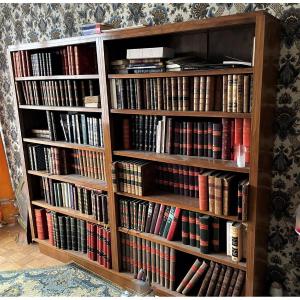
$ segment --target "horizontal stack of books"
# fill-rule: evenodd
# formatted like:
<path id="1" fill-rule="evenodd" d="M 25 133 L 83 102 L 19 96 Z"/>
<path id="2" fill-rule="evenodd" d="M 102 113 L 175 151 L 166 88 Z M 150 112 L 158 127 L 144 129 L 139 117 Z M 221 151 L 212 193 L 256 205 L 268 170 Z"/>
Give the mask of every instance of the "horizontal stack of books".
<path id="1" fill-rule="evenodd" d="M 113 72 L 113 73 L 124 74 L 128 74 L 128 70 L 127 68 L 129 61 L 126 59 L 118 59 L 120 60 L 115 60 L 111 61 L 111 68 Z"/>
<path id="2" fill-rule="evenodd" d="M 47 211 L 44 209 L 35 209 L 35 217 L 37 224 L 44 224 L 39 230 L 40 234 L 37 238 L 42 239 L 46 239 L 49 237 L 50 244 L 60 249 L 78 251 L 83 253 L 87 253 L 87 257 L 92 260 L 98 261 L 99 264 L 106 268 L 111 268 L 111 234 L 109 229 L 99 225 L 89 223 L 83 220 L 67 216 L 61 215 L 52 211 Z"/>
<path id="3" fill-rule="evenodd" d="M 125 192 L 142 196 L 148 193 L 152 190 L 154 182 L 154 177 L 153 177 L 155 170 L 153 167 L 153 163 L 147 161 L 139 160 L 131 160 L 120 160 L 113 162 L 112 167 L 112 171 L 113 183 L 115 191 Z"/>
<path id="4" fill-rule="evenodd" d="M 235 119 L 223 118 L 219 121 L 179 121 L 174 118 L 136 115 L 128 119 L 123 119 L 123 145 L 133 149 L 145 151 L 152 151 L 158 153 L 178 154 L 191 156 L 210 157 L 215 159 L 232 160 L 236 160 L 237 155 L 238 145 L 244 145 L 246 153 L 246 163 L 250 163 L 250 143 L 251 119 Z"/>
<path id="5" fill-rule="evenodd" d="M 106 30 L 113 29 L 114 27 L 113 25 L 104 23 L 94 23 L 92 24 L 84 24 L 80 26 L 80 29 L 81 35 L 85 36 L 88 35 L 98 34 L 102 32 L 102 30 Z"/>
<path id="6" fill-rule="evenodd" d="M 99 179 L 103 181 L 106 181 L 105 169 L 105 164 L 104 155 L 105 154 L 92 151 L 82 150 L 73 150 L 74 165 L 73 165 L 75 173 L 84 176 L 96 179 Z"/>
<path id="7" fill-rule="evenodd" d="M 85 107 L 94 108 L 100 108 L 101 106 L 101 102 L 100 95 L 96 95 L 98 96 L 85 96 L 84 99 L 84 105 Z"/>
<path id="8" fill-rule="evenodd" d="M 173 207 L 151 202 L 135 200 L 125 198 L 119 199 L 120 222 L 121 226 L 126 228 L 148 233 L 159 235 L 168 239 L 169 240 L 173 240 L 175 234 L 180 213 L 180 208 Z"/>
<path id="9" fill-rule="evenodd" d="M 232 296 L 236 297 L 240 295 L 243 289 L 244 282 L 246 274 L 245 271 L 240 270 L 211 261 L 201 261 L 197 259 L 186 274 L 177 288 L 176 291 L 184 295 L 211 296 Z"/>
<path id="10" fill-rule="evenodd" d="M 99 96 L 99 83 L 93 80 L 45 80 L 43 81 L 28 81 L 16 82 L 16 93 L 18 104 L 35 105 L 60 106 L 84 106 L 86 96 Z"/>
<path id="11" fill-rule="evenodd" d="M 208 211 L 218 215 L 230 216 L 237 216 L 241 221 L 247 221 L 248 192 L 249 186 L 249 180 L 243 175 L 219 171 L 206 171 L 199 174 L 199 208 L 203 211 Z"/>
<path id="12" fill-rule="evenodd" d="M 50 129 L 52 140 L 58 140 L 59 136 L 57 133 L 58 126 L 60 126 L 62 130 L 63 134 L 63 140 L 70 143 L 75 143 L 89 145 L 97 147 L 103 147 L 104 145 L 103 138 L 102 117 L 88 117 L 84 114 L 69 113 L 65 114 L 60 114 L 58 115 L 52 112 L 47 112 L 47 120 L 49 129 Z"/>
<path id="13" fill-rule="evenodd" d="M 151 78 L 127 79 L 111 79 L 111 99 L 112 107 L 116 109 L 144 109 L 159 110 L 182 111 L 213 111 L 234 112 L 247 113 L 251 112 L 252 102 L 252 91 L 253 79 L 252 75 L 241 75 L 234 75 L 190 77 L 185 76 L 181 77 Z"/>
<path id="14" fill-rule="evenodd" d="M 50 139 L 50 131 L 47 129 L 32 129 L 31 132 L 32 137 L 38 138 L 49 139 Z"/>
<path id="15" fill-rule="evenodd" d="M 42 183 L 42 189 L 44 196 L 45 202 L 53 206 L 71 208 L 80 211 L 81 213 L 93 216 L 95 219 L 106 224 L 108 223 L 107 202 L 107 195 L 100 191 L 93 191 L 74 185 L 74 184 L 58 182 L 54 180 L 49 178 L 44 177 L 41 179 Z"/>
<path id="16" fill-rule="evenodd" d="M 134 274 L 134 278 L 145 281 L 147 279 L 151 283 L 156 283 L 168 289 L 173 290 L 175 289 L 175 267 L 176 261 L 175 250 L 166 246 L 160 245 L 160 244 L 137 237 L 121 233 L 122 270 Z"/>

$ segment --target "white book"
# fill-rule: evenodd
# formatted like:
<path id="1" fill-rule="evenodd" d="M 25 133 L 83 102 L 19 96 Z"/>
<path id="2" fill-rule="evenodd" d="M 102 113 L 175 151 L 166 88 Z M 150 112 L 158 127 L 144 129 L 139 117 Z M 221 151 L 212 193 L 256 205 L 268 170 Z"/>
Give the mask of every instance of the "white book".
<path id="1" fill-rule="evenodd" d="M 113 109 L 117 109 L 117 104 L 116 87 L 116 79 L 111 79 L 110 83 L 111 99 L 111 104 Z"/>
<path id="2" fill-rule="evenodd" d="M 166 116 L 164 116 L 162 117 L 162 121 L 161 136 L 162 136 L 161 139 L 161 153 L 165 153 L 166 146 L 165 148 L 166 140 Z"/>
<path id="3" fill-rule="evenodd" d="M 227 221 L 226 226 L 226 254 L 229 256 L 233 255 L 232 254 L 232 240 L 231 229 L 233 222 L 229 221 Z"/>
<path id="4" fill-rule="evenodd" d="M 158 58 L 170 58 L 174 57 L 174 49 L 166 47 L 155 47 L 153 48 L 145 48 L 131 49 L 127 49 L 127 54 L 126 58 L 129 59 L 139 59 Z"/>
<path id="5" fill-rule="evenodd" d="M 158 121 L 157 128 L 156 143 L 156 153 L 161 153 L 161 133 L 162 121 L 160 121 L 162 120 Z"/>

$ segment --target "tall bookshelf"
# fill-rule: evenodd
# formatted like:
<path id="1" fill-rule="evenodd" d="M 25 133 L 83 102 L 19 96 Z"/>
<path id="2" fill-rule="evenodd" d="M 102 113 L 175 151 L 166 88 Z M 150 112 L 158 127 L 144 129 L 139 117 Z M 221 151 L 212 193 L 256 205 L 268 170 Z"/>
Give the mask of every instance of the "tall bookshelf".
<path id="1" fill-rule="evenodd" d="M 107 32 L 95 36 L 79 37 L 36 43 L 10 46 L 8 50 L 12 86 L 26 81 L 39 82 L 47 80 L 93 80 L 100 85 L 101 108 L 87 108 L 82 106 L 30 105 L 17 102 L 17 90 L 13 88 L 21 145 L 21 154 L 24 159 L 23 169 L 28 193 L 28 207 L 32 237 L 42 252 L 63 261 L 74 261 L 118 284 L 129 289 L 142 291 L 142 287 L 132 275 L 122 271 L 121 260 L 121 245 L 120 234 L 124 233 L 176 249 L 183 257 L 190 256 L 220 263 L 246 272 L 244 294 L 248 296 L 262 295 L 265 290 L 269 204 L 268 195 L 270 190 L 271 176 L 271 147 L 272 143 L 271 124 L 275 102 L 275 92 L 277 61 L 279 50 L 279 21 L 263 11 L 188 22 Z M 139 196 L 114 190 L 112 179 L 112 162 L 123 158 L 129 158 L 239 173 L 248 175 L 250 184 L 247 229 L 247 261 L 236 263 L 223 253 L 202 254 L 197 247 L 185 245 L 178 241 L 171 241 L 156 235 L 120 227 L 118 202 L 120 196 L 174 206 L 184 209 L 209 215 L 216 216 L 214 213 L 199 210 L 198 199 L 169 193 L 162 193 L 155 189 L 148 196 Z M 233 161 L 217 160 L 194 156 L 188 156 L 133 150 L 124 150 L 118 146 L 118 120 L 131 115 L 167 116 L 177 118 L 207 118 L 211 119 L 232 118 L 251 118 L 251 134 L 250 163 L 241 169 Z M 253 74 L 253 101 L 251 113 L 243 113 L 212 111 L 205 112 L 137 109 L 118 109 L 111 107 L 110 79 L 183 77 L 227 75 L 230 74 Z M 103 224 L 90 216 L 69 208 L 52 206 L 37 197 L 39 188 L 36 180 L 41 177 L 45 177 L 62 182 L 74 184 L 92 190 L 107 191 L 109 224 L 105 225 L 111 229 L 111 246 L 112 268 L 108 269 L 89 259 L 84 255 L 71 250 L 58 249 L 47 241 L 38 239 L 34 215 L 34 208 L 45 208 L 63 215 L 76 218 L 102 226 Z M 143 74 L 110 74 L 110 61 L 126 57 L 126 49 L 131 48 L 156 47 L 165 46 L 174 48 L 177 54 L 192 52 L 211 59 L 226 55 L 241 58 L 247 60 L 251 59 L 254 35 L 255 37 L 254 66 L 247 68 L 229 68 L 213 70 L 186 71 Z M 83 46 L 88 45 L 95 48 L 96 74 L 34 76 L 16 77 L 14 73 L 13 54 L 24 49 L 31 53 L 63 48 L 71 45 Z M 103 153 L 105 157 L 105 172 L 106 182 L 76 174 L 58 175 L 51 175 L 43 171 L 30 170 L 28 145 L 43 145 L 72 150 L 85 150 Z M 45 125 L 45 114 L 47 110 L 55 113 L 70 112 L 102 117 L 104 148 L 99 147 L 31 137 L 30 130 L 41 124 Z M 167 296 L 180 296 L 180 294 L 162 287 L 157 284 L 152 284 L 157 294 Z M 238 221 L 236 216 L 217 216 L 229 221 Z"/>

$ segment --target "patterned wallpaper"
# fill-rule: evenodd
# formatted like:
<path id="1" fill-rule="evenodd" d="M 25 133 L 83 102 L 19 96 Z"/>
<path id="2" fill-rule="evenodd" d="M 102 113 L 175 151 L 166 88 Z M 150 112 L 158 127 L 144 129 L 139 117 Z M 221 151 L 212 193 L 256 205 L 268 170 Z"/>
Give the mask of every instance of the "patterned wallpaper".
<path id="1" fill-rule="evenodd" d="M 203 3 L 183 4 L 179 3 L 173 4 L 117 4 L 0 4 L 0 116 L 11 174 L 13 181 L 14 188 L 21 190 L 20 186 L 22 182 L 21 159 L 19 152 L 19 142 L 17 136 L 11 86 L 9 78 L 6 51 L 8 45 L 13 44 L 46 40 L 78 35 L 80 25 L 89 22 L 108 22 L 120 27 L 143 23 L 160 24 L 213 17 L 250 11 L 264 9 L 281 20 L 283 27 L 281 34 L 281 51 L 279 65 L 279 75 L 277 89 L 277 113 L 274 122 L 274 130 L 275 140 L 274 147 L 272 193 L 272 212 L 269 230 L 269 265 L 268 280 L 283 283 L 285 295 L 300 295 L 300 244 L 294 231 L 294 214 L 295 208 L 300 202 L 300 174 L 299 170 L 300 158 L 300 82 L 299 78 L 300 64 L 300 5 L 294 4 L 209 4 Z M 26 208 L 24 204 L 24 195 L 20 193 L 17 200 L 22 217 L 26 219 Z"/>

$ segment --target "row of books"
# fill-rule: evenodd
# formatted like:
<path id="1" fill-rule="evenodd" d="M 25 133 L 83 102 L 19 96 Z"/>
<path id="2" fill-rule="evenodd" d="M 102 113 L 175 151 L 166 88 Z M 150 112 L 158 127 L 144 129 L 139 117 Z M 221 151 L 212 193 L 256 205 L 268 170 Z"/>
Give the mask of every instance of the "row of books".
<path id="1" fill-rule="evenodd" d="M 126 160 L 120 160 L 112 162 L 112 175 L 114 190 L 117 191 L 135 194 L 138 195 L 144 195 L 150 192 L 153 188 L 153 176 L 155 173 L 155 168 L 153 167 L 153 163 L 141 160 L 128 159 Z"/>
<path id="2" fill-rule="evenodd" d="M 68 173 L 68 164 L 66 154 L 66 149 L 59 148 L 53 147 L 47 147 L 40 145 L 29 145 L 28 147 L 29 157 L 29 161 L 31 170 L 42 171 L 46 170 L 48 173 L 58 175 L 63 175 Z"/>
<path id="3" fill-rule="evenodd" d="M 119 201 L 119 205 L 120 225 L 126 228 L 148 233 L 159 235 L 169 240 L 173 240 L 176 230 L 180 213 L 180 208 L 173 207 L 157 203 L 150 202 L 138 200 L 134 200 L 125 198 L 121 198 Z"/>
<path id="4" fill-rule="evenodd" d="M 77 106 L 100 107 L 99 84 L 97 81 L 91 80 L 45 80 L 41 81 L 28 81 L 16 82 L 16 95 L 19 104 L 34 105 L 61 106 Z M 96 98 L 95 103 L 97 104 L 89 105 L 85 102 L 89 102 L 91 97 Z"/>
<path id="5" fill-rule="evenodd" d="M 202 211 L 208 211 L 218 215 L 230 216 L 237 216 L 239 220 L 247 221 L 247 215 L 249 187 L 249 180 L 243 176 L 237 174 L 219 171 L 205 171 L 199 173 L 199 209 Z"/>
<path id="6" fill-rule="evenodd" d="M 95 151 L 79 150 L 73 150 L 74 165 L 75 173 L 84 176 L 96 179 L 99 179 L 103 181 L 106 181 L 105 169 L 105 164 L 104 153 L 94 152 Z"/>
<path id="7" fill-rule="evenodd" d="M 35 138 L 50 139 L 50 131 L 47 129 L 32 129 L 31 132 L 31 136 Z"/>
<path id="8" fill-rule="evenodd" d="M 42 240 L 49 238 L 50 244 L 60 249 L 78 251 L 83 253 L 87 253 L 87 257 L 92 260 L 98 261 L 99 264 L 106 268 L 111 268 L 111 233 L 109 228 L 87 222 L 86 221 L 68 216 L 61 215 L 55 212 L 37 208 L 35 210 L 35 218 L 37 226 L 37 230 L 38 238 Z"/>
<path id="9" fill-rule="evenodd" d="M 251 119 L 244 119 L 238 118 L 234 119 L 224 118 L 220 121 L 178 121 L 174 118 L 151 116 L 136 115 L 129 118 L 123 118 L 123 147 L 126 149 L 133 149 L 145 151 L 152 151 L 158 153 L 178 154 L 183 155 L 193 156 L 210 157 L 215 159 L 232 160 L 237 158 L 238 145 L 243 145 L 245 149 L 245 159 L 248 164 L 250 160 L 250 145 Z"/>
<path id="10" fill-rule="evenodd" d="M 110 83 L 111 89 L 111 99 L 112 107 L 116 109 L 142 109 L 159 110 L 182 111 L 213 111 L 234 112 L 247 113 L 251 112 L 252 100 L 252 83 L 253 79 L 252 75 L 240 75 L 207 76 L 193 77 L 179 77 L 153 78 L 111 79 Z"/>
<path id="11" fill-rule="evenodd" d="M 166 246 L 134 236 L 121 233 L 122 268 L 124 271 L 132 273 L 134 277 L 140 280 L 146 280 L 152 283 L 160 284 L 161 286 L 171 290 L 175 290 L 175 267 L 176 261 L 175 250 Z"/>
<path id="12" fill-rule="evenodd" d="M 97 220 L 106 224 L 108 224 L 107 197 L 107 195 L 100 191 L 89 190 L 75 185 L 74 184 L 58 182 L 49 178 L 43 177 L 41 178 L 42 184 L 42 189 L 45 202 L 53 206 L 71 208 L 85 214 L 93 216 Z"/>
<path id="13" fill-rule="evenodd" d="M 179 293 L 186 295 L 193 294 L 199 296 L 231 296 L 235 297 L 240 296 L 243 289 L 246 274 L 245 271 L 240 270 L 211 261 L 210 262 L 203 260 L 202 262 L 197 258 L 180 283 L 176 290 Z"/>
<path id="14" fill-rule="evenodd" d="M 88 117 L 84 114 L 70 113 L 63 114 L 59 114 L 50 111 L 46 111 L 47 120 L 48 128 L 50 132 L 50 140 L 56 141 L 61 140 L 72 143 L 84 144 L 93 146 L 98 147 L 103 147 L 104 145 L 103 138 L 102 117 Z"/>
<path id="15" fill-rule="evenodd" d="M 90 43 L 86 45 L 73 45 L 61 47 L 56 49 L 52 49 L 48 51 L 41 51 L 33 53 L 26 50 L 17 51 L 12 53 L 13 66 L 15 77 L 40 76 L 65 75 L 97 74 L 97 64 L 96 47 Z"/>
<path id="16" fill-rule="evenodd" d="M 216 217 L 212 217 L 191 211 L 185 210 L 175 207 L 162 204 L 133 199 L 123 198 L 119 198 L 119 205 L 120 225 L 125 228 L 131 229 L 142 232 L 158 235 L 171 241 L 172 240 L 180 241 L 184 244 L 199 248 L 201 253 L 207 254 L 212 253 L 226 252 L 231 257 L 233 261 L 240 261 L 247 257 L 243 252 L 243 239 L 246 236 L 240 223 L 227 222 L 228 224 Z"/>
<path id="17" fill-rule="evenodd" d="M 105 181 L 105 167 L 104 154 L 92 151 L 82 150 L 68 150 L 63 148 L 53 147 L 47 147 L 40 145 L 28 145 L 29 158 L 30 166 L 31 170 L 40 171 L 45 171 L 50 174 L 59 175 L 65 175 L 71 173 L 73 173 L 88 177 Z"/>

